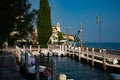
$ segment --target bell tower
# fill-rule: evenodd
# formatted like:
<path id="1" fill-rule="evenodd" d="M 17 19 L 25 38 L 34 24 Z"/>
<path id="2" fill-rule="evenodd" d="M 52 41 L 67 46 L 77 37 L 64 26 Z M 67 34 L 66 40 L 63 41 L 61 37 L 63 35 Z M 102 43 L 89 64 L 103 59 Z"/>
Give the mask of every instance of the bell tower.
<path id="1" fill-rule="evenodd" d="M 57 31 L 61 32 L 60 25 L 60 23 L 58 21 L 56 27 Z"/>

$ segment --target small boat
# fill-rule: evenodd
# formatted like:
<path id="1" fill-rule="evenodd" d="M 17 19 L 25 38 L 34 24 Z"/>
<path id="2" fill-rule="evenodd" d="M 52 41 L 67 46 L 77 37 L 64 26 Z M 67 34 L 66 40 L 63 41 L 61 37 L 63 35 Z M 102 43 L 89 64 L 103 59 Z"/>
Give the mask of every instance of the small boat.
<path id="1" fill-rule="evenodd" d="M 111 73 L 110 76 L 111 80 L 120 80 L 120 74 L 115 73 Z"/>
<path id="2" fill-rule="evenodd" d="M 45 66 L 40 65 L 39 68 L 39 74 L 40 80 L 51 80 L 52 76 L 52 69 Z M 35 80 L 35 73 L 36 75 L 35 70 L 35 66 L 30 66 L 32 67 L 28 67 L 28 71 L 29 75 L 27 76 L 29 76 L 29 80 Z"/>

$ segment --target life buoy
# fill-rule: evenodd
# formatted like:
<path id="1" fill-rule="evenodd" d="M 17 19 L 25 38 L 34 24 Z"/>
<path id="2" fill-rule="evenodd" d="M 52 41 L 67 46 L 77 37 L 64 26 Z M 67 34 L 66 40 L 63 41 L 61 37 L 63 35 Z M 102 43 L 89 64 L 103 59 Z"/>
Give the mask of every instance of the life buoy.
<path id="1" fill-rule="evenodd" d="M 50 68 L 44 68 L 43 73 L 45 76 L 52 76 L 52 69 Z"/>

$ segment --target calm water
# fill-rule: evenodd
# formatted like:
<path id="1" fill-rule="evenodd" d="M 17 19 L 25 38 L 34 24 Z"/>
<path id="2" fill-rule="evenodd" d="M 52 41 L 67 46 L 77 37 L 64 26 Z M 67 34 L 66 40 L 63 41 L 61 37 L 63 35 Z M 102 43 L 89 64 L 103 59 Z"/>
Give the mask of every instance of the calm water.
<path id="1" fill-rule="evenodd" d="M 111 80 L 109 78 L 109 74 L 108 73 L 104 73 L 102 70 L 95 68 L 92 67 L 82 63 L 66 57 L 61 58 L 57 57 L 55 57 L 54 60 L 56 64 L 54 66 L 54 75 L 55 73 L 54 78 L 55 80 L 59 80 L 57 79 L 59 74 L 63 73 L 67 75 L 67 79 L 82 80 Z"/>
<path id="2" fill-rule="evenodd" d="M 108 49 L 116 50 L 120 50 L 120 42 L 102 42 L 101 44 L 101 48 Z M 95 48 L 99 48 L 99 43 L 97 42 L 88 42 L 83 44 L 85 48 L 86 47 Z M 79 44 L 76 45 L 79 46 Z"/>

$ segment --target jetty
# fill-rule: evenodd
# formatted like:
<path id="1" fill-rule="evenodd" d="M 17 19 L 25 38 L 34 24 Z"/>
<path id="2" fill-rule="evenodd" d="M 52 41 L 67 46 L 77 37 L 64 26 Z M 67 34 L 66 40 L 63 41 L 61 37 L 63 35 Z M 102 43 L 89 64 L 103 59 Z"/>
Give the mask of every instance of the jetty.
<path id="1" fill-rule="evenodd" d="M 65 56 L 73 59 L 83 63 L 91 66 L 94 67 L 100 68 L 102 70 L 107 71 L 111 73 L 116 73 L 120 74 L 120 50 L 109 50 L 103 49 L 87 48 L 76 47 L 74 46 L 70 47 L 66 45 L 49 45 L 49 47 L 45 50 L 43 50 L 48 52 L 46 52 L 45 51 L 45 55 L 44 54 L 44 52 L 42 53 L 44 58 L 47 54 L 47 57 L 52 56 L 64 57 Z M 0 75 L 3 75 L 1 76 L 0 76 L 0 80 L 9 80 L 11 77 L 11 80 L 18 80 L 22 80 L 21 74 L 19 72 L 19 64 L 17 64 L 17 62 L 19 63 L 21 58 L 21 53 L 24 52 L 30 53 L 27 55 L 30 56 L 28 55 L 33 55 L 32 53 L 33 51 L 36 56 L 36 52 L 38 56 L 40 55 L 42 50 L 46 48 L 40 48 L 40 46 L 36 47 L 31 47 L 33 46 L 27 47 L 23 46 L 22 48 L 8 48 L 4 50 L 3 51 L 1 55 L 0 53 Z M 55 55 L 54 51 L 60 51 L 55 53 L 59 55 Z M 50 50 L 51 53 L 49 53 Z M 61 51 L 63 53 L 60 53 Z M 14 75 L 14 79 L 13 78 Z M 49 55 L 50 54 L 52 55 Z"/>
<path id="2" fill-rule="evenodd" d="M 120 50 L 111 50 L 101 49 L 89 48 L 85 47 L 87 48 L 82 47 L 84 48 L 73 46 L 70 47 L 66 45 L 49 45 L 49 47 L 45 50 L 44 51 L 48 51 L 46 52 L 45 53 L 46 57 L 47 55 L 47 53 L 51 54 L 51 56 L 54 55 L 54 57 L 56 53 L 57 56 L 66 56 L 71 58 L 77 60 L 86 64 L 89 64 L 90 66 L 97 67 L 106 71 L 106 70 L 111 72 L 120 73 Z M 36 47 L 32 47 L 32 46 L 26 48 L 23 46 L 24 47 L 20 49 L 23 49 L 31 54 L 31 53 L 36 51 L 36 53 L 38 53 L 39 56 L 40 52 L 41 51 L 45 48 L 40 48 L 40 47 L 39 45 L 36 49 Z M 12 52 L 15 52 L 15 49 L 13 49 L 14 51 Z M 43 55 L 44 53 L 43 51 Z M 18 52 L 17 53 L 18 55 Z"/>

